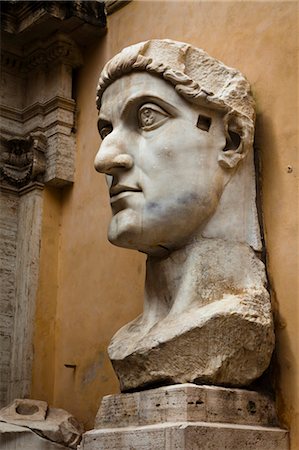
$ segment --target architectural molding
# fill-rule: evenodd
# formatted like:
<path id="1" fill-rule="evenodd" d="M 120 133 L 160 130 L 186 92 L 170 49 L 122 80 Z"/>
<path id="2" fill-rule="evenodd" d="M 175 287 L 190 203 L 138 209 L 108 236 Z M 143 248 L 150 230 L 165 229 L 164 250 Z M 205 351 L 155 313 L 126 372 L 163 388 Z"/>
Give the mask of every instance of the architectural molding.
<path id="1" fill-rule="evenodd" d="M 79 67 L 82 63 L 82 56 L 77 44 L 65 35 L 61 33 L 54 36 L 47 41 L 39 42 L 24 50 L 22 55 L 13 52 L 4 48 L 1 48 L 1 60 L 2 70 L 13 72 L 27 72 L 37 67 L 60 62 L 64 64 L 69 65 L 73 68 Z"/>
<path id="2" fill-rule="evenodd" d="M 37 102 L 23 109 L 17 109 L 13 107 L 4 105 L 1 106 L 1 114 L 3 122 L 0 127 L 1 132 L 5 134 L 10 134 L 10 131 L 4 127 L 5 120 L 12 120 L 19 123 L 24 124 L 29 120 L 38 116 L 39 115 L 45 116 L 60 109 L 73 114 L 75 112 L 76 106 L 74 99 L 69 99 L 57 96 L 43 103 Z M 73 127 L 73 122 L 61 122 L 68 126 Z"/>
<path id="3" fill-rule="evenodd" d="M 80 34 L 80 38 L 87 39 L 90 34 L 103 35 L 106 31 L 106 17 L 103 1 L 94 1 L 74 0 L 72 1 L 23 1 L 19 2 L 11 1 L 5 1 L 1 7 L 2 25 L 3 31 L 12 35 L 22 34 L 26 42 L 31 40 L 32 36 L 35 32 L 42 32 L 41 38 L 45 38 L 45 34 L 52 31 L 66 31 L 71 32 L 81 27 Z"/>
<path id="4" fill-rule="evenodd" d="M 26 46 L 21 56 L 17 50 L 13 53 L 4 47 L 2 52 L 4 56 L 3 77 L 7 87 L 7 93 L 4 97 L 1 107 L 1 134 L 7 140 L 17 138 L 27 139 L 33 133 L 43 133 L 48 140 L 46 159 L 47 163 L 45 181 L 60 187 L 73 182 L 74 174 L 75 148 L 75 101 L 72 97 L 72 70 L 82 65 L 82 56 L 78 45 L 69 37 L 61 33 L 57 33 L 45 41 Z M 20 90 L 23 100 L 18 97 L 14 99 L 16 82 L 24 87 Z M 23 106 L 18 108 L 18 104 Z"/>
<path id="5" fill-rule="evenodd" d="M 32 340 L 34 329 L 35 305 L 38 282 L 43 208 L 43 189 L 45 184 L 50 184 L 57 188 L 72 184 L 74 179 L 76 146 L 75 122 L 76 116 L 76 100 L 73 96 L 73 72 L 83 64 L 82 47 L 87 47 L 106 32 L 106 14 L 103 1 L 69 1 L 6 1 L 1 3 L 1 43 L 2 83 L 3 89 L 0 108 L 0 200 L 1 206 L 0 229 L 0 261 L 5 270 L 0 292 L 0 344 L 2 351 L 0 365 L 0 406 L 5 405 L 10 399 L 30 396 L 33 351 Z"/>
<path id="6" fill-rule="evenodd" d="M 65 35 L 61 33 L 55 35 L 45 42 L 38 42 L 38 45 L 34 45 L 31 49 L 27 50 L 24 56 L 25 61 L 24 68 L 25 70 L 29 71 L 40 65 L 63 63 L 65 65 L 69 65 L 73 68 L 79 67 L 82 63 L 82 56 L 77 44 Z"/>

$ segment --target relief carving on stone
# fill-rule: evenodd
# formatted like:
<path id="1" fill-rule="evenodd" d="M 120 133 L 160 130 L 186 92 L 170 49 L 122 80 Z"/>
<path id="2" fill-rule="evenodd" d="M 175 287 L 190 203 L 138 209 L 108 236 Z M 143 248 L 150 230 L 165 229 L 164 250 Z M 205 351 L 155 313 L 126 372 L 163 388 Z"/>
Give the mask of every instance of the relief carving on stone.
<path id="1" fill-rule="evenodd" d="M 46 149 L 46 137 L 41 133 L 32 133 L 26 138 L 21 138 L 1 139 L 1 156 L 0 175 L 8 183 L 18 188 L 23 187 L 31 181 L 42 181 L 41 178 L 45 171 L 46 167 L 45 153 Z"/>
<path id="2" fill-rule="evenodd" d="M 43 133 L 47 141 L 47 166 L 43 180 L 59 187 L 73 182 L 75 166 L 75 117 L 76 103 L 72 96 L 72 69 L 82 65 L 82 57 L 80 49 L 72 39 L 62 33 L 57 33 L 44 41 L 37 40 L 24 46 L 24 50 L 19 54 L 14 54 L 4 49 L 0 50 L 3 58 L 3 72 L 2 83 L 5 88 L 1 106 L 1 135 L 6 139 L 12 139 L 16 136 L 20 136 L 25 143 L 27 136 L 33 133 Z M 22 99 L 15 93 L 19 91 L 14 88 L 17 82 Z"/>
<path id="3" fill-rule="evenodd" d="M 28 70 L 42 65 L 63 62 L 63 64 L 67 64 L 73 67 L 77 67 L 82 65 L 82 57 L 78 48 L 71 39 L 70 39 L 62 33 L 54 34 L 56 35 L 44 43 L 33 46 L 27 49 L 27 54 L 25 62 L 25 68 Z"/>
<path id="4" fill-rule="evenodd" d="M 203 51 L 188 44 L 167 40 L 153 40 L 130 46 L 114 57 L 106 64 L 99 79 L 97 103 L 99 111 L 98 128 L 103 141 L 95 159 L 95 169 L 106 175 L 109 188 L 112 216 L 107 237 L 113 244 L 141 251 L 148 255 L 143 314 L 118 331 L 109 345 L 108 352 L 123 391 L 135 390 L 159 385 L 190 382 L 229 386 L 246 386 L 259 378 L 268 367 L 274 346 L 273 322 L 264 264 L 259 257 L 262 247 L 256 209 L 255 174 L 253 159 L 253 146 L 255 115 L 254 104 L 248 81 L 238 70 L 226 66 Z"/>

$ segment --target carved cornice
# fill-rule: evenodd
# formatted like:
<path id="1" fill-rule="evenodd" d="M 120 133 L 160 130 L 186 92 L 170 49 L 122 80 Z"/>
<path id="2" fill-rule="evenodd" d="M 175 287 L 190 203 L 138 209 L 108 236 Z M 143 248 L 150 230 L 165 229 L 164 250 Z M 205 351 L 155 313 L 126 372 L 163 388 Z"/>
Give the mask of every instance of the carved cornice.
<path id="1" fill-rule="evenodd" d="M 9 139 L 1 138 L 0 171 L 0 176 L 9 184 L 17 188 L 21 188 L 33 181 L 41 181 L 46 168 L 45 158 L 46 144 L 46 139 L 43 133 L 32 133 L 26 138 L 22 138 L 18 137 Z"/>
<path id="2" fill-rule="evenodd" d="M 106 30 L 106 18 L 103 1 L 94 1 L 74 0 L 72 1 L 9 1 L 1 2 L 1 19 L 3 31 L 13 34 L 35 31 L 35 28 L 48 21 L 56 22 L 56 29 L 63 31 L 66 22 L 66 28 L 70 29 L 70 19 L 77 18 L 76 26 L 84 24 L 88 24 L 102 33 Z"/>
<path id="3" fill-rule="evenodd" d="M 100 26 L 98 25 L 105 26 L 106 24 L 106 17 L 104 8 L 103 1 L 94 1 L 78 0 L 73 1 L 65 2 L 59 2 L 55 1 L 51 2 L 57 9 L 57 3 L 63 4 L 66 8 L 65 18 L 75 16 L 95 26 Z"/>
<path id="4" fill-rule="evenodd" d="M 29 107 L 25 108 L 22 112 L 22 117 L 25 121 L 39 114 L 41 114 L 44 116 L 59 108 L 73 113 L 75 110 L 75 102 L 73 99 L 69 99 L 57 96 L 44 103 L 37 102 Z"/>
<path id="5" fill-rule="evenodd" d="M 1 2 L 2 71 L 7 88 L 4 92 L 3 99 L 4 105 L 1 109 L 1 118 L 2 152 L 0 156 L 1 167 L 0 171 L 2 187 L 28 186 L 29 180 L 43 178 L 44 182 L 62 186 L 73 182 L 76 143 L 75 136 L 75 102 L 72 98 L 72 69 L 82 65 L 81 48 L 85 48 L 106 32 L 106 15 L 104 3 L 99 1 L 74 0 L 70 1 L 27 1 L 16 0 Z M 47 165 L 44 177 L 44 152 L 38 152 L 39 148 L 33 145 L 32 132 L 43 133 L 47 140 Z M 25 109 L 19 106 L 26 105 Z M 13 88 L 17 85 L 18 89 Z"/>
<path id="6" fill-rule="evenodd" d="M 22 110 L 17 109 L 6 105 L 1 105 L 0 112 L 0 118 L 2 118 L 0 129 L 3 134 L 10 134 L 10 130 L 7 128 L 5 118 L 9 121 L 13 120 L 26 128 L 26 122 L 31 119 L 36 118 L 33 130 L 37 127 L 44 132 L 55 125 L 61 125 L 68 128 L 73 129 L 75 117 L 74 116 L 76 105 L 74 100 L 57 96 L 44 103 L 37 102 Z M 50 113 L 57 111 L 56 117 L 65 117 L 65 115 L 58 114 L 58 110 L 69 113 L 72 113 L 71 119 L 68 121 L 62 119 L 53 121 L 49 124 L 45 126 L 44 119 Z M 37 120 L 39 115 L 43 118 L 41 123 Z"/>
<path id="7" fill-rule="evenodd" d="M 75 42 L 63 34 L 57 34 L 53 37 L 45 42 L 39 42 L 24 49 L 22 56 L 3 49 L 1 49 L 1 60 L 2 70 L 25 73 L 39 66 L 51 65 L 59 63 L 69 65 L 74 68 L 79 67 L 82 63 L 82 58 L 80 50 Z"/>
<path id="8" fill-rule="evenodd" d="M 51 39 L 43 44 L 41 43 L 35 48 L 28 49 L 25 53 L 24 57 L 25 61 L 24 67 L 29 70 L 41 65 L 57 63 L 58 62 L 72 66 L 74 68 L 80 66 L 82 63 L 82 58 L 81 53 L 74 41 L 62 34 L 57 34 Z"/>
<path id="9" fill-rule="evenodd" d="M 23 114 L 20 110 L 13 107 L 8 106 L 4 105 L 1 105 L 0 110 L 0 116 L 3 120 L 4 118 L 6 119 L 13 120 L 18 122 L 23 123 Z"/>

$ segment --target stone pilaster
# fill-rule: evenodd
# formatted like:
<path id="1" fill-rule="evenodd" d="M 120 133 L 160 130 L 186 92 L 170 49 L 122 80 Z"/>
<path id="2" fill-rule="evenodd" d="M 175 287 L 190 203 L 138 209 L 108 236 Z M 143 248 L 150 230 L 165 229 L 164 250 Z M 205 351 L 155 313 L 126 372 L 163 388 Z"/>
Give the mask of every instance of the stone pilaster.
<path id="1" fill-rule="evenodd" d="M 36 182 L 21 190 L 19 199 L 18 212 L 19 217 L 18 224 L 17 242 L 16 263 L 15 306 L 14 315 L 14 324 L 12 336 L 11 372 L 9 390 L 9 398 L 12 399 L 19 396 L 27 398 L 30 394 L 32 363 L 33 356 L 32 341 L 34 328 L 35 306 L 35 301 L 38 284 L 39 266 L 39 256 L 41 240 L 41 236 L 43 201 L 42 184 Z"/>
<path id="2" fill-rule="evenodd" d="M 0 244 L 3 250 L 1 259 L 3 283 L 3 290 L 1 290 L 1 336 L 4 346 L 4 353 L 1 359 L 1 402 L 6 403 L 8 399 L 18 396 L 28 396 L 30 391 L 32 355 L 32 338 L 35 309 L 35 296 L 37 288 L 39 264 L 39 252 L 41 237 L 42 203 L 43 178 L 46 166 L 45 155 L 47 144 L 45 136 L 39 132 L 30 134 L 27 138 L 13 137 L 9 139 L 1 138 L 0 168 L 1 200 L 3 207 L 1 214 L 1 237 Z"/>
<path id="3" fill-rule="evenodd" d="M 12 332 L 14 325 L 15 285 L 16 281 L 16 253 L 17 241 L 18 219 L 18 195 L 17 190 L 10 189 L 5 191 L 1 188 L 0 193 L 1 214 L 0 212 L 0 266 L 1 278 L 0 301 L 1 312 L 0 317 L 0 405 L 6 404 L 8 397 L 8 390 L 10 379 L 12 344 Z"/>

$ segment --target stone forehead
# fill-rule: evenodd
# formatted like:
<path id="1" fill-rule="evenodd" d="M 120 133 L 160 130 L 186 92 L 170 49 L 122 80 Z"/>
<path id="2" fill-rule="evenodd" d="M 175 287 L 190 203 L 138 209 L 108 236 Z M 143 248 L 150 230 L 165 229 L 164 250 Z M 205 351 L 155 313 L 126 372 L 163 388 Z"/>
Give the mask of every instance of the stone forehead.
<path id="1" fill-rule="evenodd" d="M 208 106 L 228 111 L 232 111 L 248 118 L 253 122 L 255 117 L 254 104 L 249 83 L 241 72 L 224 64 L 201 49 L 185 43 L 166 39 L 164 40 L 151 40 L 132 45 L 124 49 L 107 62 L 100 76 L 97 91 L 97 105 L 100 110 L 102 95 L 104 91 L 113 81 L 122 76 L 133 71 L 146 71 L 159 75 L 174 85 L 176 90 L 188 100 L 195 103 L 204 103 Z"/>

